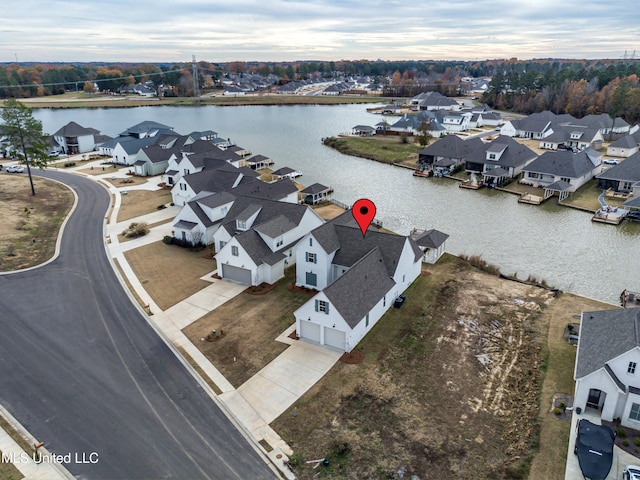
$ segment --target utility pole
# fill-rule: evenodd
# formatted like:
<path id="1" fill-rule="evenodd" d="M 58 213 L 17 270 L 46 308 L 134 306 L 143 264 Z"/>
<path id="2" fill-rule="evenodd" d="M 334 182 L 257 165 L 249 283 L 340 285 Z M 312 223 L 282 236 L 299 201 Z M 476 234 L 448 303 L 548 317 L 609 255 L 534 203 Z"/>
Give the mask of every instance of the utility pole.
<path id="1" fill-rule="evenodd" d="M 192 58 L 192 64 L 194 88 L 194 96 L 196 99 L 200 97 L 199 88 L 198 75 L 196 59 L 195 55 L 193 55 Z"/>

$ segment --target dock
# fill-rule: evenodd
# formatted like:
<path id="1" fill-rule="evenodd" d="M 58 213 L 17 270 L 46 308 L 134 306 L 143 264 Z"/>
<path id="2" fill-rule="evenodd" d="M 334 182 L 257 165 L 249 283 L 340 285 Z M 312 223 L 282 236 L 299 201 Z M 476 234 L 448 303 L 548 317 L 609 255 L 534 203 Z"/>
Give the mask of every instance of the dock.
<path id="1" fill-rule="evenodd" d="M 595 212 L 592 218 L 592 221 L 595 222 L 616 225 L 620 224 L 624 218 L 626 213 L 624 209 L 614 208 L 606 207 L 608 208 L 601 208 Z"/>
<path id="2" fill-rule="evenodd" d="M 518 199 L 518 203 L 522 203 L 534 205 L 539 205 L 544 202 L 544 198 L 537 195 L 535 195 L 527 193 L 522 193 Z"/>

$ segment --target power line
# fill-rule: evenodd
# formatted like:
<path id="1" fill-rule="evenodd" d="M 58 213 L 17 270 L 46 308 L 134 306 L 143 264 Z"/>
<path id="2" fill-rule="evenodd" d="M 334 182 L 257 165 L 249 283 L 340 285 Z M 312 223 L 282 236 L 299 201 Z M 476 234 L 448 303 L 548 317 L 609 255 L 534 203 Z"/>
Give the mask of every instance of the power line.
<path id="1" fill-rule="evenodd" d="M 43 83 L 20 84 L 16 85 L 0 85 L 0 88 L 11 88 L 34 87 L 56 86 L 83 83 L 87 81 L 96 82 L 110 81 L 117 80 L 121 80 L 126 77 L 115 77 L 111 78 L 88 80 L 90 79 L 82 80 L 61 82 Z M 189 68 L 183 68 L 179 69 L 176 69 L 163 72 L 156 72 L 144 74 L 133 75 L 128 75 L 127 78 L 131 76 L 134 78 L 148 77 L 152 76 L 163 75 L 171 73 L 189 71 Z"/>

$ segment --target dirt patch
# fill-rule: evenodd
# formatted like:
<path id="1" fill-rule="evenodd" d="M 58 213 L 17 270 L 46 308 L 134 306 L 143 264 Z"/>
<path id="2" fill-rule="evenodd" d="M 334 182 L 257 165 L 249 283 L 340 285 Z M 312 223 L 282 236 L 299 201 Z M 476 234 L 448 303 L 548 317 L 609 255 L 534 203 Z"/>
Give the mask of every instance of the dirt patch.
<path id="1" fill-rule="evenodd" d="M 295 268 L 288 268 L 285 278 L 276 283 L 274 289 L 263 295 L 254 295 L 244 292 L 185 328 L 183 332 L 221 372 L 236 389 L 286 349 L 287 345 L 274 339 L 295 322 L 293 312 L 310 298 L 307 294 L 289 291 L 287 287 L 295 280 Z M 225 338 L 215 342 L 203 340 L 213 329 L 226 332 Z"/>
<path id="2" fill-rule="evenodd" d="M 30 267 L 41 263 L 51 258 L 55 251 L 55 247 L 60 227 L 73 205 L 74 197 L 70 190 L 60 183 L 37 177 L 33 177 L 36 196 L 32 195 L 27 175 L 0 173 L 0 203 L 2 207 L 2 222 L 0 222 L 0 270 L 5 271 Z"/>
<path id="3" fill-rule="evenodd" d="M 150 213 L 155 211 L 159 205 L 166 205 L 172 201 L 171 193 L 167 190 L 162 189 L 157 191 L 137 190 L 128 190 L 125 194 L 121 191 L 121 205 L 117 217 L 117 222 L 128 220 L 136 217 Z"/>
<path id="4" fill-rule="evenodd" d="M 364 360 L 364 356 L 361 351 L 355 349 L 350 352 L 346 352 L 340 357 L 339 361 L 349 364 L 356 364 L 360 363 Z"/>
<path id="5" fill-rule="evenodd" d="M 108 183 L 117 188 L 124 188 L 133 186 L 142 185 L 148 183 L 151 177 L 128 176 L 125 178 L 117 178 L 114 180 L 110 178 L 104 180 Z"/>
<path id="6" fill-rule="evenodd" d="M 341 207 L 332 203 L 327 202 L 327 203 L 320 206 L 313 207 L 315 212 L 323 218 L 327 220 L 334 218 L 345 212 L 345 210 Z"/>
<path id="7" fill-rule="evenodd" d="M 525 478 L 536 444 L 539 404 L 537 392 L 541 380 L 542 342 L 547 338 L 538 331 L 536 320 L 553 295 L 544 289 L 509 281 L 477 271 L 458 259 L 447 255 L 429 269 L 432 275 L 419 277 L 406 292 L 407 300 L 401 309 L 390 309 L 358 347 L 364 358 L 359 364 L 339 363 L 317 384 L 271 425 L 300 456 L 294 471 L 302 478 L 347 478 L 410 478 L 413 474 L 422 479 L 463 478 Z M 328 458 L 331 464 L 317 471 L 304 462 L 319 458 Z"/>
<path id="8" fill-rule="evenodd" d="M 216 264 L 214 259 L 203 258 L 203 251 L 193 250 L 172 245 L 167 245 L 162 242 L 157 242 L 125 252 L 125 257 L 144 288 L 158 306 L 163 310 L 167 309 L 211 284 L 199 278 L 216 269 Z"/>

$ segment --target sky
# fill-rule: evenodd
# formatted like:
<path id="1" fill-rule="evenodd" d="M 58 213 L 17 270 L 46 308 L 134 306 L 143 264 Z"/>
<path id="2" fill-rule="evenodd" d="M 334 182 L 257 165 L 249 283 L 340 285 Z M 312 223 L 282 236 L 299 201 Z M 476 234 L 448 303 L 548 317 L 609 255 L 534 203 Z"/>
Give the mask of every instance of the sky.
<path id="1" fill-rule="evenodd" d="M 636 57 L 640 57 L 640 34 L 638 0 L 364 0 L 227 0 L 2 0 L 3 17 L 0 23 L 0 62 L 188 62 L 193 58 L 211 62 L 248 61 L 341 60 L 480 60 L 504 58 L 622 58 L 638 49 Z"/>

